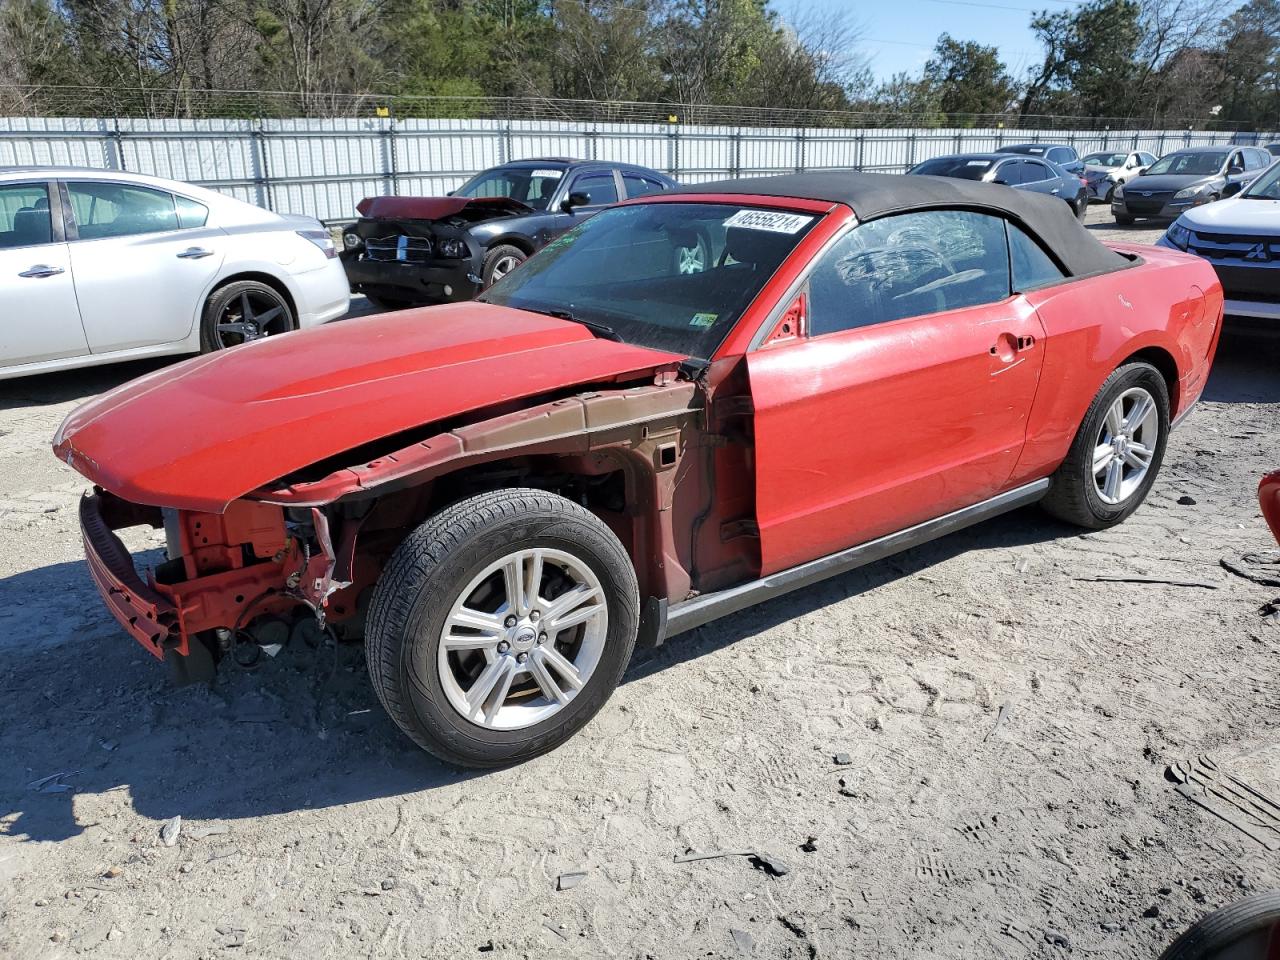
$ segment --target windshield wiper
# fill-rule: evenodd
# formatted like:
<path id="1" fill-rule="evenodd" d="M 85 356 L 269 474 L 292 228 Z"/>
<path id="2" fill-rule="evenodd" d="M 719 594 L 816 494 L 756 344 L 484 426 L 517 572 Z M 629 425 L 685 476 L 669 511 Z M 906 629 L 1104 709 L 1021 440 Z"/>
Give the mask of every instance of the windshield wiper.
<path id="1" fill-rule="evenodd" d="M 582 325 L 604 338 L 618 342 L 622 342 L 621 338 L 610 326 L 594 321 L 579 317 L 568 311 L 551 309 L 553 310 L 534 310 L 534 312 Z"/>

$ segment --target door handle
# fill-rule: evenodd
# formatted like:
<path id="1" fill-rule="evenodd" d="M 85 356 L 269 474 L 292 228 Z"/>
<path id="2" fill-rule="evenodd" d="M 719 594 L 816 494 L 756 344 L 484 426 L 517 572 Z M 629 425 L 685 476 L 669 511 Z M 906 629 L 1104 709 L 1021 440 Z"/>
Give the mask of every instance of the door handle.
<path id="1" fill-rule="evenodd" d="M 27 270 L 19 273 L 18 276 L 25 278 L 41 278 L 53 276 L 65 273 L 65 268 L 59 267 L 54 267 L 43 264 L 35 264 Z"/>
<path id="2" fill-rule="evenodd" d="M 213 251 L 204 248 L 196 247 L 192 247 L 175 255 L 179 258 L 186 259 L 199 259 L 213 255 Z"/>
<path id="3" fill-rule="evenodd" d="M 1060 192 L 1060 188 L 1052 188 L 1051 193 L 1056 195 Z"/>
<path id="4" fill-rule="evenodd" d="M 990 349 L 990 355 L 998 357 L 1006 362 L 1012 361 L 1017 354 L 1033 347 L 1036 339 L 1032 336 L 1015 336 L 1005 333 L 1000 335 L 996 342 Z"/>

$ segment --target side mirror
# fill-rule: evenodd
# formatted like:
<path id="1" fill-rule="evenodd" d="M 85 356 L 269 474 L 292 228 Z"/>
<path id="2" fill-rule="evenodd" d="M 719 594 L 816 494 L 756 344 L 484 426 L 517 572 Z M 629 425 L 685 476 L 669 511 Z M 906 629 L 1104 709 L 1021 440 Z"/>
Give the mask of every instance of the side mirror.
<path id="1" fill-rule="evenodd" d="M 571 193 L 561 202 L 560 207 L 563 212 L 569 213 L 576 207 L 588 206 L 591 202 L 590 195 L 584 192 L 576 191 Z"/>
<path id="2" fill-rule="evenodd" d="M 997 175 L 991 182 L 995 184 L 1002 185 L 1010 185 L 1008 179 L 1002 175 Z"/>

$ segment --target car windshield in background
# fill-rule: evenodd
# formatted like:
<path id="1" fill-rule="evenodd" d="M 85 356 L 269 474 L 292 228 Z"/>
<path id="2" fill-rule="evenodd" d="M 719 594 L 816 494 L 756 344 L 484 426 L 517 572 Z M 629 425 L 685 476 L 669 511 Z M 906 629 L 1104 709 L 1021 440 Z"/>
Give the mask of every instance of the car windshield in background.
<path id="1" fill-rule="evenodd" d="M 1209 153 L 1176 153 L 1163 157 L 1147 168 L 1146 175 L 1196 175 L 1205 176 L 1218 173 L 1226 161 L 1228 155 L 1224 152 L 1211 152 Z"/>
<path id="2" fill-rule="evenodd" d="M 1092 153 L 1084 157 L 1083 160 L 1086 164 L 1108 167 L 1116 167 L 1123 166 L 1128 154 L 1120 153 Z"/>
<path id="3" fill-rule="evenodd" d="M 1242 192 L 1243 197 L 1249 199 L 1280 200 L 1280 163 L 1275 163 Z"/>
<path id="4" fill-rule="evenodd" d="M 537 210 L 545 210 L 560 181 L 564 175 L 564 170 L 553 166 L 539 167 L 524 166 L 496 168 L 481 173 L 455 191 L 454 196 L 474 198 L 505 197 L 521 202 Z"/>
<path id="5" fill-rule="evenodd" d="M 994 161 L 987 159 L 979 159 L 959 157 L 945 157 L 924 161 L 911 170 L 911 174 L 941 176 L 973 180 L 981 180 L 993 165 Z"/>
<path id="6" fill-rule="evenodd" d="M 579 321 L 600 334 L 630 343 L 703 359 L 709 358 L 787 255 L 818 220 L 817 215 L 726 204 L 676 202 L 628 206 L 604 210 L 578 225 L 480 296 L 482 301 Z"/>

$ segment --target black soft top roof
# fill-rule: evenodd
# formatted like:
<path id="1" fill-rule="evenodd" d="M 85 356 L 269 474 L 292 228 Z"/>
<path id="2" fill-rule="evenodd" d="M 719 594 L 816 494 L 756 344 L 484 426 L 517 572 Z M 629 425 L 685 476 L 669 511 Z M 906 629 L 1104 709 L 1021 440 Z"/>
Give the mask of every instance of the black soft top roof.
<path id="1" fill-rule="evenodd" d="M 846 204 L 861 221 L 919 209 L 966 209 L 990 212 L 1015 220 L 1043 242 L 1052 251 L 1072 276 L 1083 276 L 1115 271 L 1132 265 L 1132 261 L 1107 248 L 1083 227 L 1067 203 L 1060 199 L 1003 186 L 959 179 L 918 175 L 893 175 L 838 171 L 826 171 L 700 183 L 677 188 L 673 193 L 717 193 L 807 199 Z"/>

